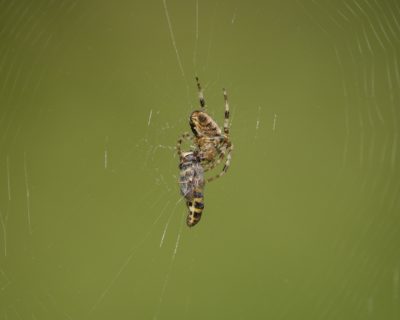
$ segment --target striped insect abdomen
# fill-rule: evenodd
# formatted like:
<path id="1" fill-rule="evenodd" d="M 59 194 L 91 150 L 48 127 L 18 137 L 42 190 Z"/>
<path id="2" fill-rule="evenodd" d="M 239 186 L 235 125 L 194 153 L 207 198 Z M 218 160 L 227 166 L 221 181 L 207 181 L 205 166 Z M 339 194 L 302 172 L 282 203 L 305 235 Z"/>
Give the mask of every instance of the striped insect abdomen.
<path id="1" fill-rule="evenodd" d="M 202 190 L 196 188 L 194 192 L 194 197 L 192 201 L 187 201 L 187 205 L 189 212 L 187 218 L 187 225 L 188 227 L 192 227 L 198 223 L 200 221 L 202 213 L 204 209 L 204 196 Z"/>

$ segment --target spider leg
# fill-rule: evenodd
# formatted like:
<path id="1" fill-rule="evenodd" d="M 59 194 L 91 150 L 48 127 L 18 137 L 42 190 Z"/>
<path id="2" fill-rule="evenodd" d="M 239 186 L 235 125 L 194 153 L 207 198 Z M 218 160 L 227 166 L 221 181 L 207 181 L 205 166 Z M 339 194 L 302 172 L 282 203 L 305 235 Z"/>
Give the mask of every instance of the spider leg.
<path id="1" fill-rule="evenodd" d="M 182 153 L 181 146 L 183 141 L 186 140 L 192 140 L 193 138 L 190 133 L 186 132 L 181 135 L 182 136 L 178 139 L 177 143 L 176 148 L 179 158 L 182 159 Z"/>
<path id="2" fill-rule="evenodd" d="M 214 159 L 210 162 L 205 164 L 202 164 L 204 172 L 205 172 L 209 171 L 213 169 L 221 163 L 221 162 L 224 158 L 225 154 L 223 153 L 221 153 L 218 159 Z"/>
<path id="3" fill-rule="evenodd" d="M 206 103 L 204 97 L 203 91 L 199 81 L 199 79 L 196 75 L 196 80 L 198 91 L 199 100 L 201 109 L 205 109 L 206 107 Z"/>
<path id="4" fill-rule="evenodd" d="M 224 100 L 225 104 L 224 121 L 224 133 L 227 135 L 229 135 L 229 117 L 230 115 L 229 110 L 229 106 L 227 93 L 225 89 L 223 89 Z"/>
<path id="5" fill-rule="evenodd" d="M 228 145 L 224 134 L 219 136 L 211 137 L 203 137 L 200 142 L 199 148 L 200 150 L 199 155 L 201 164 L 203 167 L 204 171 L 208 171 L 212 169 L 221 163 L 221 161 L 224 157 L 226 152 L 229 147 L 230 143 Z M 220 146 L 225 146 L 221 151 Z"/>
<path id="6" fill-rule="evenodd" d="M 230 145 L 227 150 L 226 153 L 227 151 L 226 161 L 222 170 L 219 174 L 213 177 L 208 178 L 207 181 L 208 182 L 214 181 L 215 180 L 219 178 L 224 175 L 227 171 L 230 165 L 231 159 L 231 153 L 233 149 L 233 145 Z"/>

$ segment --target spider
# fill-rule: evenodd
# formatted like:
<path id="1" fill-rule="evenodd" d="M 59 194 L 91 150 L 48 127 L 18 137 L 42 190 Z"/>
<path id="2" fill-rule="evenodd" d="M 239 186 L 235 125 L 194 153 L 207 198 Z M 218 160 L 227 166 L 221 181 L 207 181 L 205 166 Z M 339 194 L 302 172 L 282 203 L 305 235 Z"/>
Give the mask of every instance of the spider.
<path id="1" fill-rule="evenodd" d="M 200 106 L 200 110 L 193 111 L 189 119 L 189 123 L 194 136 L 192 136 L 188 133 L 184 133 L 178 141 L 177 149 L 181 159 L 181 145 L 184 139 L 192 140 L 196 149 L 198 152 L 198 156 L 205 172 L 214 168 L 226 157 L 225 163 L 221 172 L 215 176 L 209 178 L 205 181 L 210 182 L 224 175 L 227 171 L 230 165 L 231 159 L 231 154 L 233 147 L 229 137 L 229 107 L 227 93 L 225 89 L 223 89 L 224 100 L 225 102 L 224 123 L 223 132 L 210 115 L 205 112 L 206 106 L 203 91 L 197 76 L 196 78 Z"/>

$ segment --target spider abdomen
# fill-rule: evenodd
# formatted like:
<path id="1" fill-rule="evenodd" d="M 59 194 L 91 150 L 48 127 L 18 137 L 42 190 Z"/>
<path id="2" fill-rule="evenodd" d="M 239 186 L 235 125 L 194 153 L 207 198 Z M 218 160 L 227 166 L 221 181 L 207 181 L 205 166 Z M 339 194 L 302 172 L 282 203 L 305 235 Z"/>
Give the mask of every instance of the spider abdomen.
<path id="1" fill-rule="evenodd" d="M 189 123 L 192 131 L 195 137 L 203 137 L 201 136 L 211 137 L 220 136 L 222 132 L 218 124 L 214 121 L 210 115 L 203 111 L 193 111 L 190 116 Z"/>

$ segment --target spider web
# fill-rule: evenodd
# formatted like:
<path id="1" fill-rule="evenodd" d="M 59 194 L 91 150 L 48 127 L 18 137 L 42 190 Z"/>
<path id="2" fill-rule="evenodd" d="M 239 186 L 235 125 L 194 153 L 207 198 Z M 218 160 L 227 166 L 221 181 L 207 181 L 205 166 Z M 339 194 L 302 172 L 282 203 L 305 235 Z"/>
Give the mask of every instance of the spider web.
<path id="1" fill-rule="evenodd" d="M 360 0 L 275 2 L 246 4 L 223 1 L 157 1 L 150 4 L 64 1 L 42 0 L 36 3 L 25 1 L 0 1 L 0 319 L 78 319 L 141 318 L 145 319 L 246 318 L 397 319 L 400 314 L 398 224 L 400 185 L 399 173 L 400 5 L 395 1 Z M 200 77 L 210 115 L 220 124 L 224 123 L 222 87 L 227 87 L 231 110 L 231 133 L 235 149 L 229 174 L 205 187 L 205 209 L 201 224 L 189 230 L 185 225 L 186 209 L 178 190 L 178 162 L 174 148 L 179 135 L 188 130 L 188 114 L 199 106 L 194 76 Z"/>

